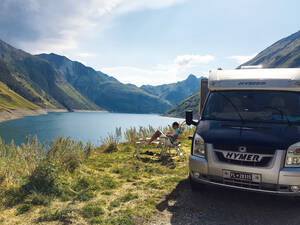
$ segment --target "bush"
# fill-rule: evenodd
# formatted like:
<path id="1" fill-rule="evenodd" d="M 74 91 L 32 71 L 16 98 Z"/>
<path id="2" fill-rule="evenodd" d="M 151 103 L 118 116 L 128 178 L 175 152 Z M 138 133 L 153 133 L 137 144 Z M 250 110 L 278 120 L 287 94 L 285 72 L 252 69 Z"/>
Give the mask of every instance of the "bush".
<path id="1" fill-rule="evenodd" d="M 120 204 L 121 204 L 119 200 L 114 200 L 110 202 L 109 209 L 115 208 L 120 206 Z"/>
<path id="2" fill-rule="evenodd" d="M 48 196 L 40 194 L 35 193 L 31 195 L 26 199 L 26 203 L 27 202 L 33 205 L 38 205 L 49 206 L 51 202 L 51 198 Z"/>
<path id="3" fill-rule="evenodd" d="M 101 204 L 95 203 L 90 203 L 86 205 L 81 209 L 81 211 L 80 212 L 83 217 L 88 218 L 96 217 L 101 215 L 104 214 L 104 211 L 100 205 Z"/>
<path id="4" fill-rule="evenodd" d="M 39 217 L 36 221 L 37 223 L 41 222 L 54 221 L 60 221 L 64 223 L 65 224 L 70 224 L 71 222 L 72 217 L 73 219 L 72 212 L 73 212 L 76 210 L 72 208 L 66 208 L 64 209 L 59 209 L 54 212 L 48 210 L 41 212 L 43 215 Z"/>
<path id="5" fill-rule="evenodd" d="M 85 147 L 82 142 L 73 141 L 70 137 L 63 139 L 62 137 L 58 137 L 57 140 L 51 142 L 51 143 L 48 149 L 47 156 L 47 160 L 54 162 L 57 166 L 61 168 L 62 172 L 66 170 L 72 173 L 81 165 L 86 158 L 90 155 L 94 148 L 92 144 L 88 143 Z"/>
<path id="6" fill-rule="evenodd" d="M 80 177 L 79 177 L 76 183 L 73 187 L 74 190 L 78 192 L 79 191 L 85 190 L 89 188 L 95 184 L 95 181 L 90 177 L 86 176 L 82 176 Z"/>
<path id="7" fill-rule="evenodd" d="M 17 216 L 23 214 L 27 212 L 31 209 L 31 204 L 25 203 L 23 204 L 17 208 L 16 214 Z"/>
<path id="8" fill-rule="evenodd" d="M 36 167 L 36 168 L 31 175 L 28 182 L 24 187 L 27 191 L 33 193 L 33 192 L 45 194 L 51 195 L 49 194 L 57 194 L 57 188 L 55 182 L 58 176 L 57 171 L 55 165 L 51 164 L 51 162 L 46 161 L 42 161 L 39 166 Z"/>
<path id="9" fill-rule="evenodd" d="M 119 217 L 112 221 L 112 224 L 117 225 L 131 225 L 133 224 L 133 220 L 132 216 L 130 212 L 126 212 L 125 215 Z"/>
<path id="10" fill-rule="evenodd" d="M 103 189 L 113 189 L 117 187 L 118 185 L 119 184 L 115 181 L 114 181 L 113 177 L 107 176 L 108 175 L 104 176 L 103 176 L 100 181 L 100 184 Z"/>
<path id="11" fill-rule="evenodd" d="M 120 200 L 122 202 L 126 202 L 136 199 L 138 199 L 138 194 L 127 193 L 127 194 L 121 197 Z"/>
<path id="12" fill-rule="evenodd" d="M 75 196 L 74 200 L 83 201 L 88 201 L 97 196 L 95 194 L 93 191 L 87 190 L 89 191 L 83 191 L 77 195 Z"/>
<path id="13" fill-rule="evenodd" d="M 135 127 L 132 128 L 128 129 L 127 129 L 124 134 L 125 139 L 128 143 L 132 144 L 136 144 L 135 143 L 141 136 L 137 131 Z"/>
<path id="14" fill-rule="evenodd" d="M 109 144 L 105 149 L 104 152 L 109 153 L 116 152 L 120 149 L 118 149 L 118 145 L 114 143 Z"/>
<path id="15" fill-rule="evenodd" d="M 64 190 L 65 186 L 60 183 L 59 179 L 63 173 L 67 171 L 72 173 L 82 165 L 83 161 L 89 157 L 94 148 L 94 147 L 90 142 L 85 145 L 80 142 L 73 141 L 69 138 L 64 139 L 58 136 L 57 140 L 51 142 L 50 146 L 46 149 L 46 143 L 39 143 L 37 137 L 32 137 L 34 138 L 27 137 L 25 143 L 20 146 L 16 146 L 13 141 L 6 146 L 0 137 L 0 162 L 1 166 L 0 171 L 0 198 L 2 203 L 6 206 L 12 206 L 23 201 L 28 194 L 33 193 L 40 193 L 44 195 L 60 195 L 66 199 L 70 199 L 70 193 Z"/>
<path id="16" fill-rule="evenodd" d="M 122 136 L 122 134 L 121 127 L 117 128 L 116 127 L 115 135 L 111 134 L 109 134 L 106 138 L 102 139 L 101 140 L 102 144 L 104 144 L 105 148 L 104 152 L 109 153 L 115 152 L 119 150 L 118 148 L 118 144 L 120 143 Z"/>
<path id="17" fill-rule="evenodd" d="M 16 205 L 20 203 L 24 200 L 28 193 L 27 191 L 22 188 L 13 188 L 6 190 L 3 195 L 5 199 L 2 199 L 4 206 L 9 207 L 15 206 Z"/>

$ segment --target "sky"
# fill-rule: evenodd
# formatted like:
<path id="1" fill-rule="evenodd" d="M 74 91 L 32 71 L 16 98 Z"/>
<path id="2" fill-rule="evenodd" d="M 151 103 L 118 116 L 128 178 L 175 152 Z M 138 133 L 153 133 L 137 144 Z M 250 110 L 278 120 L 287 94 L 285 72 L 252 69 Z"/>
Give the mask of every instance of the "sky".
<path id="1" fill-rule="evenodd" d="M 245 62 L 278 40 L 300 30 L 300 0 L 174 0 L 21 0 L 0 0 L 0 39 L 10 44 L 33 54 L 44 53 L 54 53 L 66 56 L 110 75 L 125 83 L 132 83 L 139 86 L 145 84 L 156 85 L 175 82 L 185 79 L 191 73 L 199 77 L 207 75 L 209 70 L 219 68 L 232 69 Z"/>

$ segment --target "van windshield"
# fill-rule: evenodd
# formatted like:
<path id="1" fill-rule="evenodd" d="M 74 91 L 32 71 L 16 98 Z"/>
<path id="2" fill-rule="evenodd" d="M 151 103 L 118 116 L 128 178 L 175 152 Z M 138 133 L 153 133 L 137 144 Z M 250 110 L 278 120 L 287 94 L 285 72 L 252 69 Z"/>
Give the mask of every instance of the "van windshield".
<path id="1" fill-rule="evenodd" d="M 203 112 L 202 119 L 213 120 L 225 120 L 244 121 L 267 122 L 283 122 L 287 123 L 294 122 L 300 122 L 300 92 L 280 91 L 273 91 L 247 90 L 243 91 L 239 90 L 233 91 L 217 91 L 211 92 L 208 98 Z"/>

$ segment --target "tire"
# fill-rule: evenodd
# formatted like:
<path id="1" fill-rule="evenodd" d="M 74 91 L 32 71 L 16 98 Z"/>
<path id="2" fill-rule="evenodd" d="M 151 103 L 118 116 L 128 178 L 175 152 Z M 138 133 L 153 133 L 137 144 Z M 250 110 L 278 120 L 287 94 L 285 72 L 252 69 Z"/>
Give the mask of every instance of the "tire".
<path id="1" fill-rule="evenodd" d="M 199 183 L 195 181 L 191 178 L 191 176 L 190 174 L 189 179 L 191 190 L 196 192 L 197 191 L 204 190 L 206 187 L 206 185 L 201 183 Z"/>

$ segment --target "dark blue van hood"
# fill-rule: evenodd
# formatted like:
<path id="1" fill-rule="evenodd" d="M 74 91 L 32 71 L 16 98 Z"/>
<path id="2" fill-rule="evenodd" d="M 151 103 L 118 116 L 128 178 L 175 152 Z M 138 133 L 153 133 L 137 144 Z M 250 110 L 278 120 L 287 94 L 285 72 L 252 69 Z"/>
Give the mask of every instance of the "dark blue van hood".
<path id="1" fill-rule="evenodd" d="M 300 142 L 300 124 L 294 124 L 290 125 L 286 124 L 264 123 L 255 123 L 251 122 L 243 124 L 241 122 L 204 120 L 199 122 L 196 132 L 203 138 L 205 142 L 218 145 L 243 146 L 249 146 L 263 149 L 268 148 L 281 149 L 285 150 L 291 145 Z"/>

